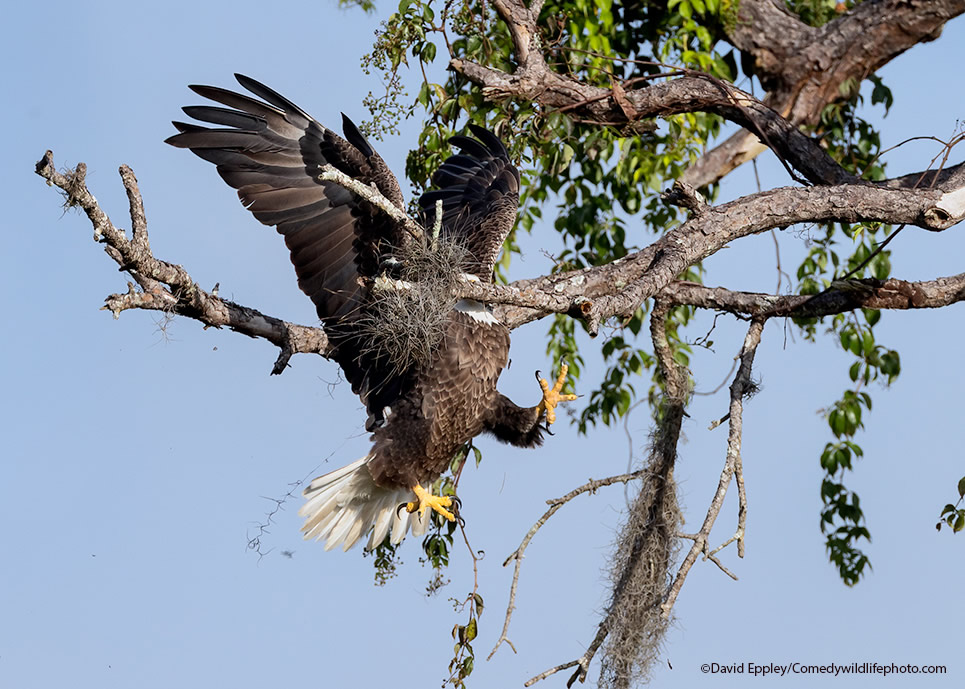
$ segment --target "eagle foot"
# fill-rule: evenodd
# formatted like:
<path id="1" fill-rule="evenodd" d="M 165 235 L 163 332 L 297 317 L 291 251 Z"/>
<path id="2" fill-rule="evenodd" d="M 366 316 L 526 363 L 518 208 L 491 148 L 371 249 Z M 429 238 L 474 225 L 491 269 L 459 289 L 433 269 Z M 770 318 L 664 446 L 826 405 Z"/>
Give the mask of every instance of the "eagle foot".
<path id="1" fill-rule="evenodd" d="M 453 506 L 453 498 L 446 496 L 435 496 L 425 489 L 420 484 L 416 484 L 412 489 L 418 498 L 418 502 L 410 502 L 405 505 L 407 512 L 411 513 L 418 511 L 419 517 L 423 516 L 426 510 L 430 508 L 438 513 L 450 522 L 456 520 L 455 515 L 445 508 Z"/>
<path id="2" fill-rule="evenodd" d="M 561 391 L 565 382 L 568 370 L 567 364 L 561 363 L 560 372 L 555 383 L 551 388 L 547 381 L 540 377 L 539 371 L 537 371 L 537 378 L 543 393 L 543 398 L 537 408 L 538 414 L 541 415 L 545 412 L 547 425 L 555 424 L 556 416 L 555 407 L 561 402 L 573 401 L 578 399 L 578 395 L 572 394 L 563 394 Z"/>

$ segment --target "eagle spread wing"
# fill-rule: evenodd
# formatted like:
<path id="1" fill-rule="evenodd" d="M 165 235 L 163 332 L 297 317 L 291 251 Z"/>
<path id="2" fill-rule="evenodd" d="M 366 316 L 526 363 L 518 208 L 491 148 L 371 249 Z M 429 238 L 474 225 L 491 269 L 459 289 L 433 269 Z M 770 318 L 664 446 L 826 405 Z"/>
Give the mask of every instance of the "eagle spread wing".
<path id="1" fill-rule="evenodd" d="M 255 217 L 284 236 L 302 291 L 312 299 L 334 349 L 333 356 L 368 410 L 374 445 L 368 456 L 313 481 L 305 492 L 306 538 L 326 539 L 326 549 L 341 544 L 346 550 L 367 534 L 369 549 L 389 538 L 397 544 L 411 525 L 416 534 L 426 529 L 429 507 L 451 520 L 450 499 L 431 495 L 421 484 L 436 481 L 459 448 L 485 430 L 508 442 L 529 447 L 542 441 L 540 422 L 555 403 L 568 397 L 559 393 L 563 377 L 552 391 L 544 385 L 544 400 L 534 407 L 520 408 L 496 391 L 496 381 L 508 358 L 509 333 L 484 305 L 464 299 L 453 306 L 429 363 L 400 368 L 376 348 L 361 347 L 362 323 L 372 319 L 372 283 L 390 269 L 412 239 L 398 220 L 342 186 L 318 177 L 328 165 L 367 185 L 371 185 L 400 210 L 405 205 L 397 179 L 354 124 L 343 115 L 344 138 L 323 126 L 291 101 L 251 78 L 236 74 L 237 81 L 256 98 L 212 86 L 190 86 L 194 92 L 227 108 L 207 105 L 182 108 L 189 117 L 216 127 L 175 122 L 178 133 L 166 141 L 215 164 L 219 173 Z M 488 130 L 470 125 L 474 138 L 456 135 L 450 142 L 462 151 L 446 160 L 432 178 L 436 187 L 419 198 L 425 228 L 441 227 L 440 238 L 463 248 L 455 270 L 489 282 L 500 250 L 516 219 L 521 179 L 502 142 Z M 441 200 L 442 221 L 435 217 Z"/>

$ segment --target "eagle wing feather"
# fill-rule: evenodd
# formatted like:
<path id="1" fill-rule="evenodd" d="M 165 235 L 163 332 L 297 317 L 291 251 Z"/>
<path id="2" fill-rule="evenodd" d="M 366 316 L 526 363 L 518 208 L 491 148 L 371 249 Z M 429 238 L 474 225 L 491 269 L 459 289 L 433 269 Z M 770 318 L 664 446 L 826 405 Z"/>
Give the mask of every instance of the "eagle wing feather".
<path id="1" fill-rule="evenodd" d="M 205 105 L 187 106 L 183 110 L 189 117 L 216 127 L 174 122 L 179 133 L 166 140 L 171 145 L 192 150 L 198 156 L 216 165 L 222 179 L 237 191 L 241 201 L 261 223 L 274 227 L 285 238 L 301 289 L 311 298 L 335 348 L 334 355 L 354 390 L 378 418 L 384 406 L 389 406 L 406 386 L 396 371 L 376 354 L 360 354 L 354 340 L 357 320 L 364 317 L 369 298 L 359 277 L 375 277 L 383 259 L 406 240 L 400 224 L 338 184 L 317 179 L 322 166 L 331 165 L 364 184 L 372 184 L 400 210 L 404 203 L 398 181 L 352 122 L 343 115 L 345 139 L 320 124 L 298 106 L 265 85 L 243 75 L 235 75 L 239 83 L 257 98 L 212 86 L 190 86 L 196 94 L 227 107 Z"/>
<path id="2" fill-rule="evenodd" d="M 419 203 L 426 228 L 435 224 L 436 201 L 442 201 L 442 234 L 452 240 L 461 243 L 470 253 L 469 263 L 463 269 L 487 281 L 491 281 L 495 262 L 505 240 L 515 223 L 518 211 L 520 176 L 501 140 L 485 128 L 470 124 L 469 129 L 476 138 L 455 135 L 448 141 L 463 152 L 448 158 L 433 175 L 432 181 L 436 189 L 425 192 L 420 198 Z"/>

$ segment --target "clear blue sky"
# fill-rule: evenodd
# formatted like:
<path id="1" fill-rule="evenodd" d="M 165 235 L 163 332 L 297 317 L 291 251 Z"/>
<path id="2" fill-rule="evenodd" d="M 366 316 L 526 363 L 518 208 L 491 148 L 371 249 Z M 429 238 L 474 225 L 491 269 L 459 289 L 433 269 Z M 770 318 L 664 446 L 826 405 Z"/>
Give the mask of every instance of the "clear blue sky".
<path id="1" fill-rule="evenodd" d="M 92 241 L 87 218 L 60 210 L 58 194 L 32 173 L 34 164 L 50 147 L 58 165 L 88 163 L 88 185 L 118 225 L 129 226 L 117 166 L 129 163 L 139 176 L 155 255 L 184 265 L 197 281 L 233 299 L 295 322 L 314 323 L 312 304 L 298 291 L 281 239 L 249 217 L 208 163 L 162 144 L 181 105 L 198 102 L 186 83 L 231 84 L 235 70 L 262 79 L 328 124 L 342 111 L 362 120 L 361 98 L 380 85 L 358 66 L 379 20 L 337 9 L 333 1 L 266 3 L 172 3 L 20 3 L 6 11 L 0 46 L 5 72 L 7 150 L 0 171 L 7 206 L 0 235 L 0 288 L 5 296 L 0 509 L 4 531 L 0 587 L 0 686 L 19 689 L 307 686 L 439 686 L 451 654 L 450 628 L 464 619 L 447 599 L 464 597 L 473 585 L 468 553 L 456 545 L 448 588 L 427 599 L 417 543 L 404 544 L 400 576 L 381 589 L 372 586 L 372 560 L 301 542 L 293 500 L 263 542 L 271 552 L 260 561 L 244 547 L 256 524 L 293 481 L 334 468 L 365 454 L 364 414 L 329 362 L 301 355 L 281 377 L 268 377 L 277 352 L 269 344 L 177 319 L 161 332 L 156 314 L 127 312 L 117 322 L 98 308 L 107 294 L 125 290 L 125 277 Z M 698 560 L 676 605 L 676 618 L 654 686 L 867 687 L 960 685 L 965 677 L 961 651 L 965 541 L 933 527 L 965 469 L 961 415 L 963 307 L 939 312 L 885 313 L 878 337 L 902 352 L 903 374 L 891 390 L 878 390 L 861 442 L 867 454 L 849 481 L 860 493 L 874 541 L 867 549 L 875 568 L 858 587 L 847 590 L 827 562 L 818 526 L 821 449 L 829 436 L 819 410 L 841 394 L 850 361 L 832 341 L 806 345 L 775 321 L 767 326 L 756 366 L 764 390 L 747 405 L 743 454 L 749 500 L 747 555 L 721 554 L 739 581 Z M 549 667 L 579 656 L 592 638 L 607 598 L 606 561 L 626 504 L 619 486 L 577 499 L 558 513 L 527 550 L 511 636 L 519 655 L 504 647 L 490 663 L 482 661 L 500 633 L 511 573 L 500 565 L 552 499 L 588 480 L 626 471 L 629 450 L 622 427 L 581 437 L 563 426 L 541 451 L 514 450 L 483 439 L 484 464 L 464 475 L 461 494 L 473 548 L 486 551 L 479 580 L 487 606 L 480 623 L 474 687 L 512 687 Z M 965 113 L 965 94 L 938 83 L 938 72 L 960 62 L 965 20 L 955 20 L 939 41 L 918 47 L 882 71 L 897 99 L 883 136 L 887 146 L 913 135 L 949 135 Z M 726 391 L 693 401 L 676 473 L 690 531 L 700 523 L 723 464 L 726 429 L 705 429 L 726 411 Z M 701 662 L 947 664 L 943 677 L 728 679 L 701 675 Z M 894 244 L 895 274 L 914 280 L 962 272 L 965 245 L 961 228 L 934 235 L 909 227 Z M 771 238 L 743 240 L 708 262 L 711 283 L 770 291 L 775 281 Z M 538 323 L 514 333 L 512 360 L 500 388 L 522 404 L 538 398 L 531 371 L 550 369 Z M 693 356 L 698 389 L 716 388 L 739 348 L 744 329 L 721 318 L 712 351 Z M 556 250 L 554 236 L 545 230 L 524 241 L 526 256 L 513 267 L 517 278 L 545 272 L 541 249 Z M 892 175 L 927 167 L 937 147 L 918 143 L 890 156 Z M 399 173 L 418 124 L 407 122 L 401 135 L 378 146 Z M 806 233 L 794 228 L 780 235 L 785 267 L 802 254 Z M 736 501 L 728 498 L 713 537 L 723 542 L 736 526 Z M 637 462 L 649 430 L 645 412 L 630 419 Z M 762 160 L 762 182 L 767 188 L 788 183 L 781 167 Z M 753 190 L 749 168 L 727 183 L 729 197 Z M 587 391 L 602 370 L 595 361 L 584 374 Z M 563 674 L 543 686 L 563 687 Z M 707 314 L 693 337 L 710 327 Z"/>

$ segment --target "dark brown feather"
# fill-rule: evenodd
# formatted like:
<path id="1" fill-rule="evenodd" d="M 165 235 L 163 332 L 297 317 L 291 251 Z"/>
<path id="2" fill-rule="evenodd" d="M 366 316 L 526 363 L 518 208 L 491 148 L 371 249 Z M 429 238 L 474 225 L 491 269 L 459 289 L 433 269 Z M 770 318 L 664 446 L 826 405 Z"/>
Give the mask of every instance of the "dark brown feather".
<path id="1" fill-rule="evenodd" d="M 470 125 L 470 129 L 478 140 L 463 136 L 451 137 L 450 142 L 464 152 L 448 158 L 433 176 L 433 184 L 440 188 L 423 193 L 419 201 L 426 227 L 432 227 L 435 221 L 435 207 L 438 199 L 443 203 L 442 228 L 444 236 L 465 246 L 471 258 L 462 269 L 487 281 L 491 280 L 496 259 L 517 218 L 520 183 L 519 173 L 510 160 L 506 148 L 496 136 L 481 127 Z"/>
<path id="2" fill-rule="evenodd" d="M 389 380 L 395 374 L 376 357 L 362 355 L 348 343 L 354 334 L 352 322 L 363 314 L 366 302 L 358 276 L 374 277 L 389 247 L 399 246 L 405 239 L 399 224 L 337 184 L 318 181 L 319 168 L 328 164 L 366 184 L 374 184 L 393 204 L 402 209 L 403 199 L 397 180 L 350 120 L 344 118 L 348 141 L 321 125 L 293 103 L 265 85 L 238 74 L 239 83 L 262 100 L 210 86 L 192 86 L 193 91 L 227 107 L 187 106 L 184 113 L 217 128 L 175 122 L 180 133 L 168 139 L 169 144 L 188 149 L 216 165 L 219 173 L 259 221 L 275 227 L 286 239 L 301 288 L 313 301 L 335 347 L 334 358 L 341 364 L 350 383 L 376 418 L 405 385 Z"/>
<path id="3" fill-rule="evenodd" d="M 368 465 L 378 485 L 411 487 L 416 484 L 428 485 L 446 470 L 455 453 L 467 442 L 484 430 L 484 425 L 499 397 L 496 386 L 500 374 L 507 363 L 510 342 L 509 331 L 501 324 L 480 323 L 465 313 L 454 311 L 449 323 L 444 341 L 432 363 L 420 375 L 410 394 L 399 400 L 385 425 L 374 432 L 373 461 Z"/>

